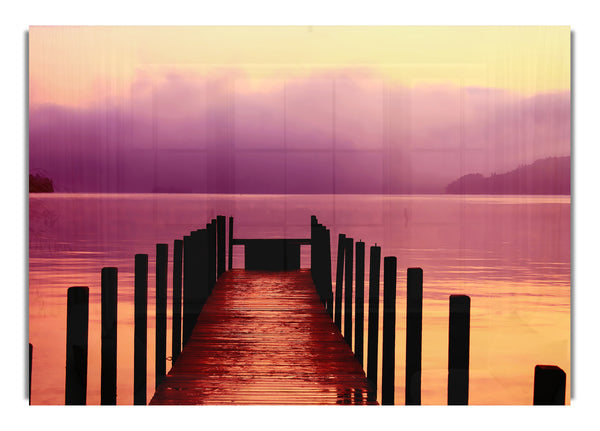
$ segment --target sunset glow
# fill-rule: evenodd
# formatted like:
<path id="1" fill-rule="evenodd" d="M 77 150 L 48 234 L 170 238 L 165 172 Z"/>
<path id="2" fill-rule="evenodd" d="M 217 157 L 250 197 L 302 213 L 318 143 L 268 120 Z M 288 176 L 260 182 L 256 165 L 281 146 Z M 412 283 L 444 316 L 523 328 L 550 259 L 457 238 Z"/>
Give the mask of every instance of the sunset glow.
<path id="1" fill-rule="evenodd" d="M 393 84 L 413 87 L 424 81 L 453 86 L 504 89 L 525 95 L 570 90 L 570 33 L 568 27 L 343 27 L 251 27 L 31 27 L 30 32 L 30 107 L 48 103 L 82 108 L 130 97 L 129 91 L 136 78 L 136 69 L 149 66 L 194 67 L 201 73 L 218 71 L 248 77 L 280 77 L 282 73 L 301 78 L 324 71 L 340 69 L 364 69 Z"/>
<path id="2" fill-rule="evenodd" d="M 469 296 L 469 404 L 532 404 L 535 365 L 556 365 L 566 373 L 566 404 L 571 399 L 571 30 L 565 26 L 477 27 L 354 26 L 54 27 L 34 26 L 29 29 L 29 340 L 35 347 L 32 405 L 65 403 L 66 288 L 88 285 L 90 301 L 87 404 L 100 404 L 101 334 L 100 269 L 118 266 L 118 404 L 134 404 L 133 356 L 142 337 L 134 338 L 134 254 L 148 254 L 147 381 L 135 391 L 153 397 L 157 318 L 155 245 L 168 243 L 167 329 L 172 329 L 174 242 L 205 228 L 218 214 L 235 218 L 235 237 L 264 241 L 300 238 L 301 268 L 317 263 L 312 216 L 317 216 L 330 235 L 330 255 L 318 254 L 333 275 L 328 288 L 341 288 L 336 277 L 339 234 L 381 249 L 381 257 L 397 257 L 396 293 L 394 402 L 405 403 L 408 305 L 407 268 L 422 268 L 422 335 L 419 404 L 449 404 L 450 295 Z M 220 339 L 250 345 L 243 355 L 229 344 L 213 345 L 208 331 L 193 342 L 226 352 L 238 379 L 230 388 L 241 397 L 212 398 L 192 379 L 185 382 L 203 403 L 269 402 L 265 389 L 273 375 L 285 401 L 298 404 L 289 376 L 279 368 L 276 352 L 286 345 L 286 361 L 293 362 L 293 349 L 309 358 L 301 366 L 310 367 L 339 340 L 358 372 L 338 379 L 356 383 L 354 396 L 382 400 L 382 372 L 375 391 L 354 356 L 329 319 L 312 334 L 310 323 L 324 316 L 316 296 L 309 311 L 302 309 L 279 310 L 278 324 L 267 320 L 275 314 L 261 308 L 265 291 L 284 296 L 288 275 L 310 291 L 316 272 L 285 268 L 290 274 L 253 280 L 242 270 L 230 280 L 249 289 L 238 305 L 221 285 L 219 311 L 205 321 L 241 318 L 235 338 L 224 329 Z M 201 284 L 199 255 L 208 256 L 209 238 L 188 240 L 187 295 Z M 315 400 L 346 397 L 331 375 L 319 376 L 309 370 L 297 386 L 322 389 Z M 247 250 L 231 236 L 233 269 L 243 269 Z M 379 294 L 381 342 L 384 310 L 382 264 Z M 334 333 L 322 349 L 313 348 L 321 335 Z M 289 307 L 302 307 L 309 294 L 300 294 Z M 285 321 L 285 312 L 303 314 L 297 320 Z M 168 351 L 177 338 L 170 334 L 165 341 Z M 357 307 L 356 290 L 347 302 Z M 258 377 L 237 376 L 254 369 Z M 218 376 L 231 377 L 223 367 Z"/>

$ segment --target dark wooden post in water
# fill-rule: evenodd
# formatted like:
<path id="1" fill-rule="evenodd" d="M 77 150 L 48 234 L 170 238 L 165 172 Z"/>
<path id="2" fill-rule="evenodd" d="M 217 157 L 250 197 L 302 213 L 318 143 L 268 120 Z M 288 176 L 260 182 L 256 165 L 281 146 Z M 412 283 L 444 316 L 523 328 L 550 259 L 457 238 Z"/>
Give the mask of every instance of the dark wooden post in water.
<path id="1" fill-rule="evenodd" d="M 173 284 L 172 303 L 173 301 L 172 328 L 172 364 L 177 359 L 181 351 L 181 331 L 182 283 L 182 267 L 183 241 L 178 239 L 174 240 L 173 267 L 173 276 L 172 280 Z"/>
<path id="2" fill-rule="evenodd" d="M 533 405 L 565 405 L 566 373 L 559 367 L 552 365 L 535 365 L 534 384 L 534 388 Z"/>
<path id="3" fill-rule="evenodd" d="M 88 338 L 89 296 L 89 291 L 88 287 L 69 287 L 67 294 L 67 327 L 66 360 L 65 405 L 86 405 L 87 378 Z"/>
<path id="4" fill-rule="evenodd" d="M 421 374 L 422 352 L 422 311 L 423 289 L 423 272 L 421 268 L 408 268 L 407 273 L 407 294 L 406 341 L 406 364 L 405 387 L 405 405 L 421 405 Z"/>
<path id="5" fill-rule="evenodd" d="M 233 251 L 233 217 L 229 216 L 229 227 L 228 248 L 228 269 L 230 270 L 232 269 Z"/>
<path id="6" fill-rule="evenodd" d="M 311 275 L 316 286 L 320 296 L 319 287 L 316 278 L 317 269 L 316 266 L 317 244 L 316 233 L 317 225 L 317 221 L 316 216 L 312 215 L 311 220 L 310 230 L 311 234 L 310 238 L 311 242 L 310 248 L 311 246 L 310 261 Z"/>
<path id="7" fill-rule="evenodd" d="M 316 217 L 312 215 L 311 222 L 311 274 L 317 290 L 317 292 L 329 315 L 333 317 L 333 311 L 332 307 L 333 303 L 332 297 L 331 268 L 330 233 L 326 227 L 320 224 L 316 223 Z"/>
<path id="8" fill-rule="evenodd" d="M 355 357 L 357 358 L 361 365 L 363 365 L 364 353 L 364 272 L 365 250 L 365 243 L 360 241 L 356 243 L 356 264 L 355 275 L 356 279 L 355 284 Z"/>
<path id="9" fill-rule="evenodd" d="M 147 366 L 147 298 L 148 276 L 148 254 L 135 254 L 135 286 L 134 299 L 135 303 L 134 342 L 134 405 L 146 405 L 146 392 L 147 380 L 146 376 Z"/>
<path id="10" fill-rule="evenodd" d="M 335 303 L 334 323 L 341 332 L 342 321 L 341 317 L 342 307 L 342 294 L 343 288 L 344 266 L 345 238 L 345 234 L 339 234 L 338 241 L 337 261 L 336 278 Z"/>
<path id="11" fill-rule="evenodd" d="M 225 264 L 226 266 L 225 257 L 225 245 L 226 231 L 225 233 L 226 221 L 225 216 L 219 215 L 216 220 L 217 220 L 217 250 L 218 254 L 217 263 L 217 278 L 221 276 L 225 271 Z"/>
<path id="12" fill-rule="evenodd" d="M 330 230 L 324 227 L 323 228 L 323 242 L 322 246 L 324 250 L 323 260 L 324 272 L 324 285 L 326 297 L 326 309 L 331 318 L 333 315 L 333 299 L 332 284 L 331 261 L 331 251 Z"/>
<path id="13" fill-rule="evenodd" d="M 210 223 L 206 224 L 207 239 L 208 249 L 208 291 L 211 292 L 213 288 L 216 283 L 216 270 L 217 272 L 216 263 L 216 219 L 212 219 Z"/>
<path id="14" fill-rule="evenodd" d="M 197 318 L 201 311 L 203 305 L 210 294 L 214 284 L 215 272 L 215 268 L 213 265 L 211 273 L 210 241 L 212 237 L 210 233 L 209 225 L 207 225 L 207 229 L 197 231 L 196 255 L 194 260 L 198 270 L 198 285 L 194 287 L 196 294 L 195 292 L 194 318 L 193 323 L 195 324 Z"/>
<path id="15" fill-rule="evenodd" d="M 396 283 L 397 261 L 396 257 L 384 257 L 384 282 L 383 323 L 382 376 L 382 405 L 394 405 L 395 365 L 395 320 L 396 298 Z"/>
<path id="16" fill-rule="evenodd" d="M 195 322 L 192 310 L 192 305 L 193 299 L 192 290 L 195 284 L 194 278 L 196 267 L 194 264 L 193 253 L 193 241 L 191 235 L 183 237 L 183 347 L 186 344 L 190 336 Z"/>
<path id="17" fill-rule="evenodd" d="M 344 337 L 352 350 L 352 307 L 353 285 L 352 279 L 353 277 L 353 238 L 346 238 L 345 243 L 345 282 L 344 289 L 345 287 L 344 298 L 345 303 L 344 316 Z"/>
<path id="18" fill-rule="evenodd" d="M 373 245 L 370 249 L 370 262 L 369 285 L 369 305 L 368 328 L 367 374 L 367 377 L 376 391 L 377 387 L 378 361 L 378 344 L 379 322 L 379 310 L 380 266 L 381 248 Z"/>
<path id="19" fill-rule="evenodd" d="M 28 398 L 30 406 L 31 404 L 31 389 L 32 369 L 32 358 L 33 346 L 30 342 L 29 345 L 29 382 L 28 380 L 29 386 L 29 393 Z"/>
<path id="20" fill-rule="evenodd" d="M 450 295 L 450 302 L 449 331 L 449 350 L 448 373 L 448 405 L 468 405 L 469 369 L 470 318 L 470 297 L 463 295 Z"/>
<path id="21" fill-rule="evenodd" d="M 156 244 L 156 277 L 155 281 L 156 289 L 156 319 L 155 342 L 155 389 L 162 381 L 166 374 L 166 319 L 167 297 L 167 281 L 168 259 L 168 244 Z"/>
<path id="22" fill-rule="evenodd" d="M 115 267 L 104 267 L 101 273 L 101 378 L 101 405 L 116 405 L 117 352 L 117 283 L 118 269 Z"/>

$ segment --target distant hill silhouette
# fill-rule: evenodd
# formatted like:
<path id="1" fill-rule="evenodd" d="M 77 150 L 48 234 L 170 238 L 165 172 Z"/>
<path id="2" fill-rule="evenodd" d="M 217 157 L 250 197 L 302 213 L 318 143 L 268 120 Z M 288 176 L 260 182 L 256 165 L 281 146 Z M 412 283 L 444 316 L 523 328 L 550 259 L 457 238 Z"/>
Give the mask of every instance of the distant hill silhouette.
<path id="1" fill-rule="evenodd" d="M 479 173 L 468 174 L 447 185 L 445 192 L 449 194 L 570 194 L 570 156 L 540 159 L 529 165 L 525 165 L 506 173 L 493 175 L 486 177 Z"/>
<path id="2" fill-rule="evenodd" d="M 35 175 L 29 174 L 29 192 L 32 193 L 54 192 L 53 181 L 50 179 L 39 174 L 33 174 Z"/>

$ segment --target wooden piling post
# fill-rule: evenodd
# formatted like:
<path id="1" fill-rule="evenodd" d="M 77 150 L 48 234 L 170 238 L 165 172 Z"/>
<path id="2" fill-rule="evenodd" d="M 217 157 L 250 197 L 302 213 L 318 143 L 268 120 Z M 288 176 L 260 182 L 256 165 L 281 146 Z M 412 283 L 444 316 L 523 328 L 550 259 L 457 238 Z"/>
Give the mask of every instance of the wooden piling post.
<path id="1" fill-rule="evenodd" d="M 329 243 L 329 232 L 322 224 L 311 224 L 311 274 L 321 301 L 327 309 L 331 296 L 331 260 L 330 251 L 328 251 Z M 332 311 L 328 314 L 332 315 Z"/>
<path id="2" fill-rule="evenodd" d="M 335 305 L 334 322 L 340 332 L 341 331 L 342 321 L 341 317 L 342 307 L 343 278 L 344 276 L 344 259 L 345 247 L 345 234 L 339 234 L 338 239 L 337 261 L 336 276 Z"/>
<path id="3" fill-rule="evenodd" d="M 67 325 L 66 348 L 66 368 L 65 391 L 65 405 L 86 405 L 87 379 L 88 339 L 89 299 L 89 287 L 77 286 L 75 287 L 70 287 L 67 292 Z"/>
<path id="4" fill-rule="evenodd" d="M 396 283 L 397 261 L 396 257 L 384 257 L 384 282 L 383 325 L 382 376 L 382 405 L 394 405 L 395 365 L 395 324 L 396 294 Z"/>
<path id="5" fill-rule="evenodd" d="M 323 228 L 323 242 L 322 246 L 324 249 L 323 255 L 324 277 L 324 284 L 326 299 L 326 309 L 331 318 L 333 316 L 333 299 L 332 284 L 331 261 L 331 253 L 330 234 L 330 230 L 324 227 Z"/>
<path id="6" fill-rule="evenodd" d="M 367 377 L 376 391 L 377 386 L 378 362 L 378 345 L 379 323 L 379 300 L 380 278 L 380 267 L 381 247 L 377 246 L 370 246 L 369 295 L 368 337 L 367 366 Z"/>
<path id="7" fill-rule="evenodd" d="M 353 286 L 353 248 L 354 243 L 352 238 L 346 238 L 345 243 L 345 270 L 344 299 L 345 303 L 344 316 L 344 338 L 352 350 L 352 308 Z"/>
<path id="8" fill-rule="evenodd" d="M 355 287 L 355 356 L 362 366 L 364 362 L 364 285 L 365 243 L 360 241 L 356 243 L 356 252 Z"/>
<path id="9" fill-rule="evenodd" d="M 405 405 L 421 405 L 421 374 L 422 352 L 422 311 L 423 289 L 423 270 L 420 268 L 407 268 L 407 304 L 406 327 L 406 362 L 405 385 Z"/>
<path id="10" fill-rule="evenodd" d="M 181 344 L 182 292 L 182 274 L 183 264 L 182 260 L 183 254 L 183 240 L 177 239 L 174 241 L 173 264 L 173 274 L 172 281 L 173 285 L 172 302 L 173 309 L 172 318 L 172 363 L 174 363 L 178 357 L 181 351 Z"/>
<path id="11" fill-rule="evenodd" d="M 553 365 L 535 365 L 533 405 L 565 405 L 566 378 L 566 374 L 560 367 Z"/>
<path id="12" fill-rule="evenodd" d="M 168 259 L 168 244 L 156 244 L 156 276 L 155 281 L 156 291 L 156 319 L 155 342 L 155 389 L 162 381 L 166 374 L 166 319 L 167 297 L 167 281 Z"/>
<path id="13" fill-rule="evenodd" d="M 135 254 L 135 285 L 134 300 L 135 304 L 134 341 L 134 405 L 146 405 L 147 369 L 147 299 L 148 277 L 148 254 Z"/>
<path id="14" fill-rule="evenodd" d="M 213 286 L 215 274 L 215 268 L 211 266 L 211 256 L 210 243 L 212 235 L 210 233 L 209 225 L 207 225 L 207 229 L 199 230 L 197 234 L 196 255 L 195 260 L 198 271 L 198 284 L 196 287 L 197 290 L 195 302 L 196 302 L 194 314 L 194 324 L 203 306 L 210 294 Z"/>
<path id="15" fill-rule="evenodd" d="M 221 276 L 225 271 L 226 264 L 225 259 L 225 247 L 226 231 L 225 233 L 226 221 L 225 216 L 218 215 L 216 220 L 217 235 L 217 255 L 218 253 L 217 262 L 217 278 Z"/>
<path id="16" fill-rule="evenodd" d="M 195 322 L 192 310 L 193 306 L 193 288 L 195 284 L 194 279 L 195 265 L 198 265 L 194 262 L 193 255 L 193 241 L 191 235 L 183 237 L 183 341 L 183 347 L 186 344 L 190 336 Z"/>
<path id="17" fill-rule="evenodd" d="M 228 245 L 228 269 L 230 270 L 232 269 L 233 251 L 233 217 L 229 216 L 229 235 L 228 240 L 229 238 Z"/>
<path id="18" fill-rule="evenodd" d="M 448 405 L 468 405 L 469 369 L 470 318 L 470 298 L 465 295 L 450 295 L 450 302 L 449 331 L 449 350 L 448 373 Z"/>
<path id="19" fill-rule="evenodd" d="M 115 267 L 104 267 L 101 272 L 101 377 L 101 405 L 116 405 L 116 393 L 117 389 L 116 385 L 117 371 L 117 285 L 118 269 Z"/>
<path id="20" fill-rule="evenodd" d="M 316 265 L 317 257 L 316 259 L 317 251 L 317 240 L 316 236 L 317 236 L 316 232 L 317 226 L 316 217 L 311 215 L 310 236 L 310 265 L 311 275 L 316 287 L 319 294 L 319 286 L 317 282 L 316 276 L 317 272 Z"/>
<path id="21" fill-rule="evenodd" d="M 210 293 L 213 288 L 216 283 L 216 270 L 217 272 L 216 263 L 216 219 L 212 219 L 211 222 L 206 224 L 208 251 L 208 278 L 209 282 L 208 287 Z"/>
<path id="22" fill-rule="evenodd" d="M 29 386 L 29 396 L 28 394 L 29 405 L 31 405 L 31 391 L 32 371 L 32 360 L 33 346 L 30 342 L 29 345 L 29 382 L 28 380 Z"/>

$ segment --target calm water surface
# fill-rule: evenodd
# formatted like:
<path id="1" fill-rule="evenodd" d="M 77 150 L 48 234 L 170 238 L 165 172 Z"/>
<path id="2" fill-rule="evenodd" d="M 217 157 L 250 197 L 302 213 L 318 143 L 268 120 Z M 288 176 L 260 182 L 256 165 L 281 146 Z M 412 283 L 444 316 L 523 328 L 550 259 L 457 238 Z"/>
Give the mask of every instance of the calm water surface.
<path id="1" fill-rule="evenodd" d="M 172 241 L 204 225 L 218 214 L 235 217 L 234 236 L 240 238 L 310 237 L 310 215 L 314 214 L 331 230 L 333 263 L 336 257 L 338 232 L 365 242 L 367 249 L 376 243 L 382 247 L 382 256 L 398 257 L 396 383 L 396 404 L 404 404 L 405 302 L 406 267 L 421 267 L 424 271 L 422 404 L 446 404 L 448 331 L 448 296 L 455 293 L 471 296 L 470 404 L 532 404 L 534 365 L 555 364 L 567 372 L 567 403 L 570 396 L 570 202 L 569 196 L 494 196 L 252 195 L 155 194 L 31 194 L 29 213 L 29 341 L 34 345 L 32 404 L 64 404 L 66 317 L 66 289 L 79 284 L 90 287 L 90 312 L 88 378 L 88 404 L 100 403 L 100 268 L 115 265 L 119 271 L 117 404 L 133 404 L 133 266 L 135 253 L 149 254 L 148 401 L 152 395 L 154 384 L 154 269 L 155 243 L 169 243 L 169 273 L 172 268 Z M 243 248 L 234 247 L 234 267 L 243 267 Z M 309 247 L 302 247 L 302 266 L 310 266 Z M 170 331 L 171 299 L 169 288 L 168 327 Z M 170 352 L 170 332 L 167 341 Z"/>

